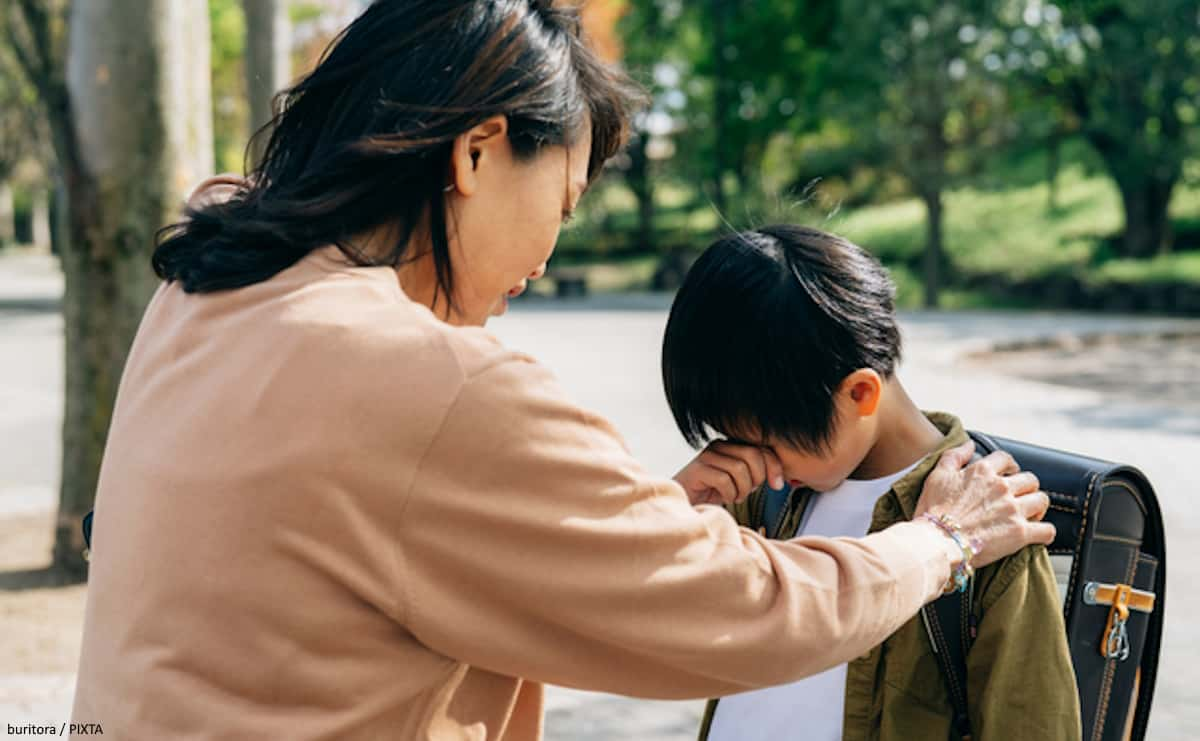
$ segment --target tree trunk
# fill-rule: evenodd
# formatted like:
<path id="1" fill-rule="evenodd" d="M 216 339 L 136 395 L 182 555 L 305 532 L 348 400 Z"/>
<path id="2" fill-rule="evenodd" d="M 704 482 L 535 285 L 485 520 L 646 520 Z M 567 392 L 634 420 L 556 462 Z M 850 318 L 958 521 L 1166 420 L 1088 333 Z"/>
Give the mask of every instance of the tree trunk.
<path id="1" fill-rule="evenodd" d="M 937 190 L 923 191 L 922 199 L 927 213 L 927 238 L 923 261 L 924 267 L 924 304 L 926 308 L 934 309 L 939 307 L 944 262 L 943 231 L 943 212 L 942 193 Z"/>
<path id="2" fill-rule="evenodd" d="M 45 187 L 34 187 L 31 196 L 31 229 L 33 246 L 43 249 L 48 249 L 51 243 L 49 194 Z"/>
<path id="3" fill-rule="evenodd" d="M 1170 251 L 1171 233 L 1168 211 L 1172 193 L 1182 170 L 1182 160 L 1162 152 L 1152 156 L 1147 155 L 1148 147 L 1143 141 L 1123 141 L 1093 131 L 1087 139 L 1100 156 L 1120 193 L 1124 218 L 1124 228 L 1118 249 L 1122 257 L 1143 258 Z"/>
<path id="4" fill-rule="evenodd" d="M 1058 210 L 1058 177 L 1061 167 L 1061 138 L 1056 132 L 1049 137 L 1047 151 L 1047 170 L 1046 174 L 1048 190 L 1047 208 L 1051 213 Z"/>
<path id="5" fill-rule="evenodd" d="M 291 47 L 291 31 L 286 0 L 243 0 L 246 20 L 246 44 L 245 67 L 250 114 L 251 131 L 256 132 L 273 119 L 273 99 L 276 93 L 289 84 L 291 73 L 290 51 Z M 251 139 L 251 162 L 256 165 L 266 144 L 265 136 L 258 136 Z"/>
<path id="6" fill-rule="evenodd" d="M 632 140 L 629 148 L 630 166 L 627 172 L 627 183 L 637 199 L 638 209 L 637 238 L 637 250 L 642 251 L 651 251 L 655 248 L 654 229 L 655 212 L 653 183 L 650 177 L 650 162 L 648 154 L 649 133 L 639 132 Z"/>
<path id="7" fill-rule="evenodd" d="M 68 576 L 84 576 L 80 522 L 92 505 L 119 378 L 143 309 L 157 282 L 148 264 L 157 228 L 180 217 L 180 205 L 190 187 L 213 170 L 207 4 L 196 0 L 89 0 L 72 4 L 67 79 L 69 109 L 65 158 L 60 158 L 67 197 L 66 232 L 61 246 L 65 280 L 64 317 L 66 349 L 66 381 L 61 488 L 54 549 L 54 567 Z"/>
<path id="8" fill-rule="evenodd" d="M 1174 183 L 1157 180 L 1130 179 L 1118 181 L 1125 219 L 1125 226 L 1121 241 L 1121 256 L 1143 258 L 1170 251 L 1169 203 Z"/>
<path id="9" fill-rule="evenodd" d="M 15 218 L 14 195 L 11 185 L 7 182 L 0 182 L 0 248 L 5 247 L 15 242 Z"/>

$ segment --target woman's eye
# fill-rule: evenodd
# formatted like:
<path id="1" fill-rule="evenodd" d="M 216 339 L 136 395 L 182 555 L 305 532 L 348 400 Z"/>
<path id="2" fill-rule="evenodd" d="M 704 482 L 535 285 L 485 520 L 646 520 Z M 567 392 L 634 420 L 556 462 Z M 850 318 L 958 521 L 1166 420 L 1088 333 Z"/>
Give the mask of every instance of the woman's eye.
<path id="1" fill-rule="evenodd" d="M 574 220 L 575 216 L 575 211 L 564 211 L 562 214 L 562 223 L 564 226 L 570 224 Z"/>

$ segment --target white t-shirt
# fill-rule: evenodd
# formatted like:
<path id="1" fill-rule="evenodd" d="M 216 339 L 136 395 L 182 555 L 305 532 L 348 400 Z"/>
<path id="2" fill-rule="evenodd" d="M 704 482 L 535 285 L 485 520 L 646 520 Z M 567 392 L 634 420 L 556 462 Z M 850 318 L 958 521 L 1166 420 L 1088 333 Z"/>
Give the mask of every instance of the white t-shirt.
<path id="1" fill-rule="evenodd" d="M 843 664 L 824 672 L 792 683 L 734 695 L 720 699 L 710 729 L 708 741 L 783 741 L 789 739 L 808 741 L 842 741 L 844 698 L 847 665 Z M 798 534 L 834 537 L 862 537 L 869 528 L 875 502 L 897 481 L 916 467 L 916 463 L 904 470 L 883 478 L 871 480 L 848 480 L 829 492 L 815 495 L 809 505 Z"/>

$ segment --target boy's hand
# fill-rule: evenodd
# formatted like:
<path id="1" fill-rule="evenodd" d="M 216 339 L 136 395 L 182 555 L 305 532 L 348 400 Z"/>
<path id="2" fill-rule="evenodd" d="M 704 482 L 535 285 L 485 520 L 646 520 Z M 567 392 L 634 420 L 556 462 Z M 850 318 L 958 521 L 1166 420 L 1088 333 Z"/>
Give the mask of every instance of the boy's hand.
<path id="1" fill-rule="evenodd" d="M 687 493 L 692 504 L 729 504 L 742 501 L 753 491 L 769 479 L 772 489 L 782 489 L 785 484 L 782 464 L 774 453 L 768 449 L 722 441 L 717 441 L 710 444 L 674 477 Z"/>

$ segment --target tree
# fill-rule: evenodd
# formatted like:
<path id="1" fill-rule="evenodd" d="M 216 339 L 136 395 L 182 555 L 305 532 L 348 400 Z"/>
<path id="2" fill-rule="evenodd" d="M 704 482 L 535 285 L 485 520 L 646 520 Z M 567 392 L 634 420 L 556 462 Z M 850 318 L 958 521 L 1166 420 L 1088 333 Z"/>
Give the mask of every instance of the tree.
<path id="1" fill-rule="evenodd" d="M 243 0 L 246 26 L 245 67 L 247 94 L 250 106 L 250 128 L 255 132 L 273 119 L 273 97 L 291 81 L 291 30 L 287 0 Z M 256 163 L 266 142 L 260 137 L 252 141 L 250 155 L 252 163 Z"/>
<path id="2" fill-rule="evenodd" d="M 943 195 L 952 178 L 968 164 L 968 156 L 986 137 L 1003 104 L 1002 86 L 979 73 L 980 59 L 986 56 L 990 9 L 985 0 L 944 3 L 939 0 L 842 0 L 841 12 L 838 74 L 832 87 L 838 91 L 827 97 L 827 107 L 836 110 L 887 166 L 903 175 L 926 209 L 926 241 L 922 263 L 926 307 L 937 307 L 946 269 Z"/>
<path id="3" fill-rule="evenodd" d="M 245 17 L 241 0 L 208 0 L 211 37 L 211 80 L 214 116 L 213 123 L 216 169 L 220 172 L 241 172 L 245 161 L 249 118 L 244 60 L 246 36 Z"/>
<path id="4" fill-rule="evenodd" d="M 189 187 L 213 170 L 207 4 L 194 0 L 19 0 L 9 11 L 9 39 L 26 77 L 36 88 L 50 127 L 65 199 L 59 249 L 65 278 L 64 310 L 66 379 L 61 487 L 52 570 L 63 578 L 83 578 L 81 519 L 92 505 L 118 381 L 144 306 L 157 283 L 148 263 L 156 229 L 180 217 L 179 207 Z"/>
<path id="5" fill-rule="evenodd" d="M 1171 239 L 1168 211 L 1171 196 L 1193 144 L 1189 139 L 1189 123 L 1196 119 L 1196 92 L 1200 84 L 1200 8 L 1195 0 L 1086 0 L 1058 6 L 1024 0 L 1010 7 L 1006 19 L 1012 27 L 1032 30 L 1044 64 L 1028 63 L 1027 70 L 1047 94 L 1055 96 L 1078 118 L 1083 136 L 1097 152 L 1120 192 L 1125 222 L 1120 251 L 1124 256 L 1143 257 L 1170 249 Z"/>
<path id="6" fill-rule="evenodd" d="M 33 89 L 25 79 L 11 50 L 0 45 L 0 248 L 6 245 L 15 239 L 13 182 L 17 175 L 19 165 L 44 158 L 46 144 L 41 119 L 35 113 L 37 101 Z M 0 14 L 0 39 L 7 36 L 7 18 Z"/>
<path id="7" fill-rule="evenodd" d="M 633 76 L 642 81 L 651 94 L 651 113 L 665 117 L 663 98 L 666 91 L 656 78 L 655 70 L 668 63 L 668 51 L 671 45 L 670 23 L 677 15 L 661 0 L 631 0 L 619 25 L 623 42 L 623 62 Z M 637 200 L 637 247 L 642 250 L 655 248 L 655 197 L 650 154 L 650 143 L 653 135 L 645 112 L 635 117 L 633 134 L 628 146 L 628 165 L 624 170 L 625 181 Z"/>
<path id="8" fill-rule="evenodd" d="M 732 177 L 743 199 L 757 190 L 760 166 L 773 135 L 804 129 L 815 122 L 807 113 L 821 87 L 834 20 L 834 4 L 818 0 L 707 0 L 687 3 L 679 27 L 682 53 L 690 64 L 684 71 L 684 88 L 689 95 L 688 117 L 691 125 L 708 136 L 691 136 L 681 141 L 683 152 L 706 183 L 718 210 L 727 212 L 726 178 Z"/>

